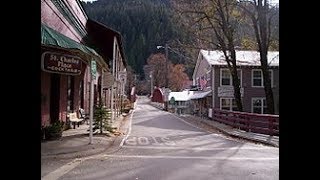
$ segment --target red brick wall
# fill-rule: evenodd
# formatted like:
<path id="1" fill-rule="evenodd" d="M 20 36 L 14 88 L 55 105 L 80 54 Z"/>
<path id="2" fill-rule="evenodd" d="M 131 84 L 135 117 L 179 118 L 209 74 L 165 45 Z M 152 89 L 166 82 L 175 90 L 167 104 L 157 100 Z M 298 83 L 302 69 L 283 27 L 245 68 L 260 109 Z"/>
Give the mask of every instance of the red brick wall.
<path id="1" fill-rule="evenodd" d="M 41 124 L 44 125 L 48 125 L 50 122 L 50 82 L 51 84 L 50 78 L 50 74 L 46 72 L 42 71 L 41 72 L 41 97 L 42 95 L 41 104 Z"/>
<path id="2" fill-rule="evenodd" d="M 76 111 L 79 116 L 79 112 L 78 111 L 80 103 L 79 104 L 80 100 L 79 92 L 80 82 L 80 76 L 75 76 L 74 79 L 74 97 L 73 95 L 74 102 L 73 104 L 74 110 L 75 113 Z"/>
<path id="3" fill-rule="evenodd" d="M 59 107 L 60 111 L 59 116 L 60 120 L 64 121 L 64 122 L 66 121 L 67 109 L 67 76 L 65 75 L 61 75 L 60 86 L 60 109 Z"/>

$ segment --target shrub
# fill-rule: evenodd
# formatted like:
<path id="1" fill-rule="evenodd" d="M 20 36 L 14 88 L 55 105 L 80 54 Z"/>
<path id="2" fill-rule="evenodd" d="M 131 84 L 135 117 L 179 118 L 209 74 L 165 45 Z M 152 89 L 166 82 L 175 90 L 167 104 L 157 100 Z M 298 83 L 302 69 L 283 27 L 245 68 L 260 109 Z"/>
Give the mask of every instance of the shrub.
<path id="1" fill-rule="evenodd" d="M 64 122 L 59 120 L 60 121 L 56 121 L 48 126 L 43 128 L 44 130 L 45 135 L 45 139 L 50 140 L 58 139 L 61 138 L 63 130 L 64 124 Z"/>

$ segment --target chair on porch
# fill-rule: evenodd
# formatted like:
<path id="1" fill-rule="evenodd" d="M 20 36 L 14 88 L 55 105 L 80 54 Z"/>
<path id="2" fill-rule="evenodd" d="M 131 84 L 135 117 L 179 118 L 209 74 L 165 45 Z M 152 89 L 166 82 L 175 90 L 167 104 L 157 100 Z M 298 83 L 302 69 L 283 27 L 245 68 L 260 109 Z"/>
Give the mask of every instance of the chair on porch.
<path id="1" fill-rule="evenodd" d="M 87 124 L 89 124 L 89 120 L 88 122 L 89 118 L 89 114 L 87 113 L 85 113 L 84 109 L 80 108 L 79 107 L 79 112 L 80 118 L 81 118 L 85 119 L 83 120 L 86 121 Z"/>

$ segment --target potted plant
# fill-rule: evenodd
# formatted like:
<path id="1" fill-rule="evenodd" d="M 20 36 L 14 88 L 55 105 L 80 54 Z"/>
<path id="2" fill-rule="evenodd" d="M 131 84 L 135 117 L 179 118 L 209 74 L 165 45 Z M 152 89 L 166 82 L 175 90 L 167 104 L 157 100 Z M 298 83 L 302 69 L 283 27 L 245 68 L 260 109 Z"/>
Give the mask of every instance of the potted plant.
<path id="1" fill-rule="evenodd" d="M 61 120 L 54 122 L 48 126 L 44 128 L 45 134 L 45 138 L 48 140 L 53 140 L 61 138 L 62 136 L 63 129 L 64 125 L 63 121 L 59 121 Z"/>

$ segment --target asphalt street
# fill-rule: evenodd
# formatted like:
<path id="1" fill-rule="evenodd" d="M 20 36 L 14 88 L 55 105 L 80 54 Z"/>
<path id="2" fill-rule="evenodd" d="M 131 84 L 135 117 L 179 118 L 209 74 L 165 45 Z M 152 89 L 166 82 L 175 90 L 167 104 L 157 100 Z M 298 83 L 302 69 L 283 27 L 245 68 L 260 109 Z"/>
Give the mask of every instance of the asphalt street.
<path id="1" fill-rule="evenodd" d="M 160 110 L 148 104 L 148 99 L 144 97 L 139 97 L 137 105 L 131 120 L 131 126 L 130 133 L 124 141 L 121 149 L 112 154 L 102 154 L 80 159 L 76 159 L 66 164 L 61 166 L 49 175 L 58 179 L 70 180 L 73 179 L 96 179 L 127 180 L 188 180 L 215 179 L 213 180 L 255 179 L 272 180 L 279 179 L 279 148 L 272 147 L 248 142 L 238 141 L 222 134 L 218 134 L 207 132 L 188 123 L 182 119 L 171 114 Z"/>

